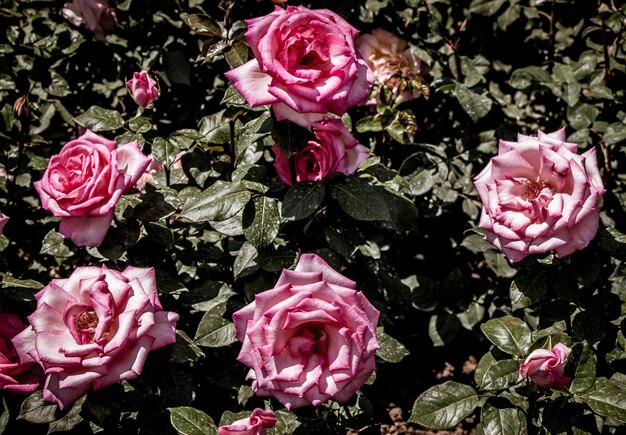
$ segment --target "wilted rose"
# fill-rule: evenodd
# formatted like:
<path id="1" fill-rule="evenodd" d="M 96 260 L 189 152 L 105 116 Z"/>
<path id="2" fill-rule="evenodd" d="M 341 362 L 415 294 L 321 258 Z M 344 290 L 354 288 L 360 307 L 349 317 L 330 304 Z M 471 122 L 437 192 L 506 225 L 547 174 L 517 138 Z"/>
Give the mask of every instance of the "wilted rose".
<path id="1" fill-rule="evenodd" d="M 68 279 L 53 279 L 48 285 L 35 295 L 37 306 L 34 312 L 28 317 L 32 327 L 25 330 L 12 340 L 23 362 L 34 361 L 41 365 L 46 375 L 43 396 L 44 400 L 55 402 L 63 409 L 93 388 L 97 390 L 113 384 L 139 376 L 149 352 L 175 342 L 175 324 L 179 316 L 175 313 L 162 310 L 157 291 L 155 269 L 128 267 L 121 272 L 104 267 L 78 267 Z"/>
<path id="2" fill-rule="evenodd" d="M 62 15 L 73 24 L 77 26 L 84 25 L 95 34 L 96 38 L 100 40 L 104 40 L 104 31 L 113 29 L 117 22 L 115 11 L 111 8 L 106 0 L 74 0 L 70 3 L 65 3 L 62 11 Z"/>
<path id="3" fill-rule="evenodd" d="M 27 327 L 15 314 L 0 313 L 0 390 L 26 394 L 33 392 L 39 386 L 40 378 L 31 371 L 35 363 L 29 362 L 22 363 L 11 341 L 11 339 L 23 331 Z"/>
<path id="4" fill-rule="evenodd" d="M 275 11 L 263 17 L 247 20 L 248 30 L 245 36 L 256 58 L 226 73 L 227 77 L 252 107 L 271 104 L 278 120 L 287 119 L 307 127 L 313 122 L 322 119 L 328 111 L 341 116 L 349 107 L 359 104 L 368 94 L 373 82 L 372 73 L 354 46 L 354 39 L 358 31 L 337 14 L 327 9 L 311 10 L 303 6 L 288 6 L 286 10 L 276 6 Z"/>
<path id="5" fill-rule="evenodd" d="M 377 82 L 391 91 L 394 101 L 405 102 L 419 97 L 423 91 L 428 89 L 422 77 L 430 69 L 409 49 L 408 42 L 385 30 L 380 28 L 373 30 L 371 34 L 362 34 L 356 41 L 356 46 L 372 71 Z M 377 104 L 380 100 L 381 90 L 379 86 L 366 104 Z"/>
<path id="6" fill-rule="evenodd" d="M 566 361 L 572 350 L 562 343 L 558 343 L 553 346 L 551 350 L 543 349 L 538 349 L 532 352 L 520 366 L 519 372 L 522 377 L 528 376 L 532 382 L 545 388 L 562 389 L 571 379 L 563 375 Z"/>
<path id="7" fill-rule="evenodd" d="M 358 167 L 369 155 L 368 149 L 363 146 L 353 137 L 340 119 L 334 118 L 325 118 L 324 120 L 315 122 L 311 127 L 316 140 L 310 141 L 304 148 L 293 155 L 295 167 L 296 182 L 309 181 L 318 181 L 323 179 L 331 173 L 342 173 L 349 176 L 354 173 Z M 291 173 L 289 160 L 276 144 L 273 148 L 275 155 L 275 168 L 281 180 L 288 185 L 292 185 Z"/>
<path id="8" fill-rule="evenodd" d="M 236 338 L 244 343 L 237 359 L 251 368 L 248 377 L 254 380 L 252 388 L 258 395 L 275 397 L 289 409 L 311 404 L 318 405 L 330 399 L 340 402 L 348 400 L 363 384 L 375 369 L 375 351 L 379 347 L 376 335 L 376 329 L 379 313 L 361 293 L 355 290 L 356 283 L 335 271 L 316 254 L 303 254 L 294 271 L 284 269 L 274 288 L 257 294 L 254 302 L 233 314 Z"/>
<path id="9" fill-rule="evenodd" d="M 141 107 L 150 107 L 159 97 L 159 91 L 157 87 L 156 82 L 148 73 L 148 72 L 144 70 L 140 72 L 134 72 L 133 78 L 126 82 L 126 86 L 131 96 L 137 105 Z"/>
<path id="10" fill-rule="evenodd" d="M 518 135 L 518 142 L 500 141 L 498 156 L 494 157 L 483 171 L 475 177 L 474 182 L 483 204 L 479 226 L 487 231 L 485 238 L 503 252 L 511 262 L 520 261 L 529 254 L 546 252 L 554 250 L 560 258 L 586 247 L 596 234 L 599 224 L 599 209 L 596 204 L 605 191 L 598 169 L 595 147 L 580 155 L 576 154 L 577 144 L 565 142 L 565 129 L 548 134 L 539 130 L 538 137 Z"/>
<path id="11" fill-rule="evenodd" d="M 249 417 L 236 421 L 229 425 L 219 427 L 218 432 L 219 435 L 266 435 L 266 431 L 265 428 L 271 428 L 275 426 L 277 420 L 274 411 L 255 408 Z"/>
<path id="12" fill-rule="evenodd" d="M 67 143 L 57 155 L 52 156 L 42 179 L 34 183 L 45 209 L 60 217 L 60 233 L 80 246 L 99 246 L 107 233 L 113 218 L 115 207 L 121 196 L 132 188 L 151 162 L 151 158 L 141 153 L 136 140 L 118 147 L 116 143 L 87 130 L 82 136 Z"/>

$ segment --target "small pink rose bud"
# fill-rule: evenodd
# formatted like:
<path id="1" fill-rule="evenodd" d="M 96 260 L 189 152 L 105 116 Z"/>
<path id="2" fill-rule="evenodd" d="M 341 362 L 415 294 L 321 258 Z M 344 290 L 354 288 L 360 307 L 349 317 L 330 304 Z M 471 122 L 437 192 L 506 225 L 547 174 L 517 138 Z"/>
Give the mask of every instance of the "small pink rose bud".
<path id="1" fill-rule="evenodd" d="M 115 28 L 117 21 L 115 11 L 110 6 L 106 0 L 74 0 L 70 3 L 65 3 L 62 11 L 62 15 L 73 24 L 77 26 L 83 25 L 93 32 L 98 40 L 105 41 L 104 30 L 111 30 Z"/>
<path id="2" fill-rule="evenodd" d="M 132 79 L 127 81 L 126 84 L 128 90 L 134 101 L 141 107 L 150 107 L 159 97 L 159 91 L 156 85 L 156 81 L 150 77 L 147 71 L 143 70 L 143 71 L 134 73 Z"/>
<path id="3" fill-rule="evenodd" d="M 551 350 L 543 349 L 538 349 L 532 352 L 520 366 L 519 372 L 522 377 L 528 376 L 533 383 L 545 388 L 562 389 L 571 379 L 563 375 L 565 363 L 572 349 L 561 343 L 557 343 Z"/>
<path id="4" fill-rule="evenodd" d="M 229 425 L 219 427 L 218 431 L 219 435 L 266 435 L 266 431 L 265 428 L 271 428 L 275 426 L 277 421 L 274 411 L 257 408 L 251 413 L 250 417 L 238 420 Z"/>
<path id="5" fill-rule="evenodd" d="M 28 119 L 30 116 L 30 109 L 28 104 L 28 100 L 27 96 L 22 96 L 17 99 L 14 104 L 13 109 L 13 115 L 15 119 L 22 120 Z"/>
<path id="6" fill-rule="evenodd" d="M 0 234 L 2 234 L 3 229 L 6 223 L 8 222 L 9 218 L 9 217 L 0 212 Z"/>

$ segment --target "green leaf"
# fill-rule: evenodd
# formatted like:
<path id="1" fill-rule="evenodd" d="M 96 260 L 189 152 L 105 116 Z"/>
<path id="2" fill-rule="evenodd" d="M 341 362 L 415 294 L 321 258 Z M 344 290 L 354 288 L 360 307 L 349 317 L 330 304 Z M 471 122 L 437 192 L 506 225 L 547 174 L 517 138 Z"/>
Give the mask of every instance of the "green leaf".
<path id="1" fill-rule="evenodd" d="M 5 398 L 3 396 L 2 401 L 3 407 L 3 411 L 1 415 L 0 416 L 0 434 L 3 434 L 9 421 L 10 417 L 10 412 L 7 405 Z"/>
<path id="2" fill-rule="evenodd" d="M 191 407 L 183 406 L 182 407 L 168 408 L 170 415 L 170 420 L 172 425 L 179 435 L 217 435 L 218 433 L 217 429 L 211 417 L 202 411 Z"/>
<path id="3" fill-rule="evenodd" d="M 550 285 L 548 272 L 542 270 L 540 271 L 529 269 L 525 269 L 518 274 L 514 281 L 518 289 L 534 303 L 540 301 L 547 291 Z"/>
<path id="4" fill-rule="evenodd" d="M 51 422 L 49 426 L 48 434 L 56 432 L 65 432 L 71 430 L 84 420 L 80 414 L 84 403 L 87 398 L 87 395 L 85 395 L 80 398 L 73 404 L 71 409 L 63 417 L 58 420 Z"/>
<path id="5" fill-rule="evenodd" d="M 290 217 L 296 220 L 304 219 L 312 214 L 322 203 L 325 197 L 326 191 L 326 187 L 323 183 L 317 182 L 300 182 L 291 187 L 285 196 L 282 205 L 281 212 L 284 217 Z"/>
<path id="6" fill-rule="evenodd" d="M 227 346 L 237 341 L 234 330 L 234 324 L 231 322 L 223 318 L 222 315 L 214 310 L 212 310 L 205 313 L 199 324 L 195 335 L 194 340 L 199 346 L 212 347 L 220 347 Z"/>
<path id="7" fill-rule="evenodd" d="M 220 24 L 210 17 L 206 15 L 200 14 L 189 14 L 183 13 L 182 16 L 193 33 L 199 34 L 204 36 L 215 37 L 221 38 L 222 34 L 222 28 Z"/>
<path id="8" fill-rule="evenodd" d="M 603 229 L 598 232 L 600 245 L 602 248 L 612 256 L 617 258 L 623 261 L 626 260 L 626 236 L 611 226 Z"/>
<path id="9" fill-rule="evenodd" d="M 588 404 L 593 411 L 605 417 L 610 417 L 622 423 L 626 423 L 626 385 L 625 383 L 604 378 L 597 378 L 593 387 L 585 393 L 579 396 L 581 400 Z"/>
<path id="10" fill-rule="evenodd" d="M 495 434 L 520 435 L 526 433 L 526 420 L 524 412 L 520 409 L 515 407 L 511 407 L 510 402 L 496 398 L 489 398 L 486 403 L 482 406 L 481 413 L 481 422 L 484 434 Z"/>
<path id="11" fill-rule="evenodd" d="M 386 221 L 390 219 L 390 214 L 387 208 L 383 197 L 379 190 L 384 188 L 370 185 L 360 179 L 352 178 L 345 183 L 333 186 L 331 190 L 331 196 L 337 200 L 342 208 L 348 215 L 357 220 L 364 221 Z"/>
<path id="12" fill-rule="evenodd" d="M 129 128 L 133 131 L 137 133 L 146 133 L 153 127 L 149 119 L 145 117 L 138 117 L 130 120 L 129 123 Z"/>
<path id="13" fill-rule="evenodd" d="M 276 435 L 293 434 L 294 432 L 301 424 L 298 420 L 298 417 L 293 413 L 285 409 L 281 409 L 275 412 L 277 421 L 275 427 L 267 430 L 268 435 Z"/>
<path id="14" fill-rule="evenodd" d="M 477 405 L 479 400 L 478 396 L 473 388 L 467 385 L 452 381 L 449 381 L 444 383 L 430 388 L 421 394 L 415 401 L 409 421 L 433 429 L 445 429 L 456 425 L 464 418 L 473 412 Z"/>
<path id="15" fill-rule="evenodd" d="M 2 277 L 2 281 L 0 284 L 0 288 L 7 288 L 34 289 L 38 290 L 43 288 L 44 285 L 34 280 L 29 279 L 23 280 L 17 279 L 5 274 L 0 272 L 0 274 Z"/>
<path id="16" fill-rule="evenodd" d="M 596 378 L 596 358 L 593 352 L 587 343 L 583 342 L 584 343 L 576 343 L 572 348 L 572 353 L 569 358 L 568 365 L 573 364 L 575 368 L 575 374 L 569 385 L 569 390 L 573 393 L 580 394 L 588 390 L 594 385 Z"/>
<path id="17" fill-rule="evenodd" d="M 555 397 L 553 396 L 543 409 L 542 418 L 542 425 L 548 430 L 550 434 L 568 433 L 572 427 L 579 419 L 585 410 L 583 405 L 579 403 L 573 403 L 570 398 L 565 396 Z"/>
<path id="18" fill-rule="evenodd" d="M 225 117 L 225 109 L 218 112 L 204 117 L 200 120 L 198 130 L 207 142 L 215 144 L 226 144 L 230 139 L 230 132 L 229 119 Z"/>
<path id="19" fill-rule="evenodd" d="M 617 122 L 610 125 L 606 130 L 604 134 L 604 142 L 608 145 L 612 145 L 620 142 L 626 139 L 626 124 L 619 122 Z"/>
<path id="20" fill-rule="evenodd" d="M 164 139 L 160 137 L 156 137 L 153 142 L 152 149 L 152 155 L 154 159 L 155 159 L 165 167 L 168 168 L 174 163 L 176 155 L 181 151 L 176 142 Z"/>
<path id="21" fill-rule="evenodd" d="M 502 390 L 507 388 L 517 382 L 520 377 L 519 374 L 519 363 L 515 360 L 507 359 L 509 360 L 504 360 L 498 361 L 491 365 L 483 374 L 481 388 L 484 390 Z"/>
<path id="22" fill-rule="evenodd" d="M 580 104 L 580 103 L 573 107 L 568 107 L 567 112 L 567 118 L 571 125 L 574 130 L 580 130 L 589 126 L 595 121 L 598 115 L 598 110 L 595 106 L 588 104 Z"/>
<path id="23" fill-rule="evenodd" d="M 225 58 L 231 68 L 236 68 L 242 65 L 247 62 L 248 54 L 248 46 L 242 41 L 236 41 L 229 50 L 224 53 Z"/>
<path id="24" fill-rule="evenodd" d="M 233 275 L 236 280 L 257 270 L 258 266 L 254 260 L 258 257 L 258 252 L 254 245 L 246 241 L 241 247 L 234 261 L 233 268 Z M 242 272 L 247 272 L 245 274 Z"/>
<path id="25" fill-rule="evenodd" d="M 402 359 L 410 353 L 403 344 L 398 341 L 384 332 L 382 327 L 377 327 L 377 336 L 380 348 L 376 350 L 376 355 L 387 362 L 396 363 L 400 362 Z"/>
<path id="26" fill-rule="evenodd" d="M 61 258 L 67 258 L 72 256 L 73 254 L 69 247 L 64 244 L 65 239 L 61 234 L 54 230 L 47 233 L 42 242 L 42 247 L 39 254 L 45 254 L 50 255 Z"/>
<path id="27" fill-rule="evenodd" d="M 494 365 L 497 361 L 495 357 L 492 352 L 487 352 L 479 361 L 475 371 L 474 378 L 475 381 L 478 386 L 483 386 L 485 374 L 490 367 Z"/>
<path id="28" fill-rule="evenodd" d="M 513 312 L 514 311 L 522 309 L 529 307 L 532 303 L 532 301 L 520 291 L 514 281 L 510 284 L 509 296 L 511 300 L 512 308 Z"/>
<path id="29" fill-rule="evenodd" d="M 507 278 L 511 278 L 517 274 L 517 270 L 511 267 L 505 257 L 501 252 L 492 249 L 484 252 L 484 256 L 488 266 L 498 277 Z"/>
<path id="30" fill-rule="evenodd" d="M 97 106 L 91 106 L 87 111 L 74 119 L 74 121 L 83 127 L 88 128 L 95 132 L 102 131 L 115 130 L 124 127 L 124 121 L 121 115 L 116 111 L 107 109 Z"/>
<path id="31" fill-rule="evenodd" d="M 270 245 L 276 237 L 279 231 L 281 219 L 276 200 L 272 198 L 261 196 L 263 197 L 256 197 L 245 206 L 242 221 L 244 234 L 247 240 L 258 248 Z"/>
<path id="32" fill-rule="evenodd" d="M 307 145 L 309 141 L 315 141 L 315 136 L 311 131 L 292 122 L 287 120 L 276 122 L 272 125 L 271 136 L 274 142 L 284 153 L 287 158 L 291 158 L 293 154 L 303 149 Z"/>
<path id="33" fill-rule="evenodd" d="M 233 85 L 229 85 L 225 92 L 220 104 L 231 106 L 240 107 L 247 107 L 247 103 L 246 103 L 245 99 Z"/>
<path id="34" fill-rule="evenodd" d="M 532 337 L 531 332 L 527 324 L 522 320 L 512 316 L 506 316 L 490 320 L 481 325 L 481 329 L 487 338 L 497 347 L 501 350 L 511 355 L 520 356 L 525 356 L 532 341 Z"/>
<path id="35" fill-rule="evenodd" d="M 358 120 L 355 126 L 356 131 L 360 133 L 371 132 L 379 132 L 383 130 L 383 126 L 381 121 L 381 117 L 377 115 L 373 115 L 375 116 L 370 116 L 362 118 Z"/>
<path id="36" fill-rule="evenodd" d="M 453 340 L 460 328 L 461 323 L 456 315 L 443 311 L 431 316 L 429 323 L 428 333 L 435 347 L 443 346 Z"/>
<path id="37" fill-rule="evenodd" d="M 591 343 L 594 343 L 603 339 L 607 334 L 606 324 L 603 318 L 597 313 L 590 311 L 581 311 L 575 315 L 572 321 L 572 331 L 577 338 L 581 340 L 586 340 Z"/>
<path id="38" fill-rule="evenodd" d="M 413 175 L 409 180 L 410 194 L 414 196 L 419 196 L 424 194 L 431 190 L 434 185 L 436 181 L 436 177 L 434 175 L 434 169 L 423 169 Z"/>
<path id="39" fill-rule="evenodd" d="M 55 413 L 57 408 L 57 404 L 50 404 L 43 402 L 42 393 L 41 389 L 34 392 L 23 401 L 17 419 L 19 419 L 38 424 L 49 423 L 55 420 Z"/>
<path id="40" fill-rule="evenodd" d="M 506 0 L 473 0 L 469 7 L 469 12 L 485 16 L 491 16 L 495 14 L 506 2 Z"/>
<path id="41" fill-rule="evenodd" d="M 510 83 L 513 88 L 518 89 L 524 89 L 530 86 L 534 81 L 543 84 L 552 82 L 552 77 L 544 68 L 537 66 L 529 66 L 527 67 L 521 68 L 514 71 L 511 76 Z"/>
<path id="42" fill-rule="evenodd" d="M 251 193 L 240 183 L 231 183 L 224 181 L 218 180 L 207 189 L 198 194 L 187 199 L 180 216 L 193 222 L 220 221 L 230 218 L 239 212 L 251 200 Z"/>
<path id="43" fill-rule="evenodd" d="M 163 55 L 163 60 L 165 71 L 169 79 L 173 82 L 179 84 L 190 86 L 190 77 L 191 63 L 187 54 L 179 49 L 174 51 L 166 51 Z"/>
<path id="44" fill-rule="evenodd" d="M 457 83 L 456 88 L 456 95 L 459 102 L 462 107 L 469 116 L 475 122 L 487 115 L 491 109 L 492 105 L 492 100 L 487 96 L 483 94 L 478 94 L 469 89 L 464 84 Z"/>

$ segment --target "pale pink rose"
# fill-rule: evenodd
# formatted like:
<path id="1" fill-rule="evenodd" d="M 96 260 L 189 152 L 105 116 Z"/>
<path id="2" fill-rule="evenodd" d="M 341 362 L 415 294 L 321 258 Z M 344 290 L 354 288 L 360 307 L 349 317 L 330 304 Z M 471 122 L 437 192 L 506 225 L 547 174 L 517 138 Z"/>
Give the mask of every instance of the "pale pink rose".
<path id="1" fill-rule="evenodd" d="M 111 8 L 106 0 L 74 0 L 70 3 L 65 3 L 62 11 L 62 15 L 73 24 L 77 26 L 84 25 L 95 34 L 96 38 L 103 41 L 104 39 L 104 31 L 113 29 L 117 22 L 115 11 Z"/>
<path id="2" fill-rule="evenodd" d="M 316 254 L 303 254 L 294 271 L 284 269 L 274 288 L 255 295 L 255 301 L 233 314 L 236 338 L 244 343 L 237 359 L 251 368 L 247 377 L 254 380 L 251 388 L 260 396 L 273 396 L 290 409 L 311 404 L 316 406 L 331 399 L 340 402 L 345 402 L 359 389 L 375 370 L 375 351 L 379 347 L 376 335 L 376 329 L 379 313 L 361 292 L 354 290 L 357 284 L 334 270 Z"/>
<path id="3" fill-rule="evenodd" d="M 289 6 L 285 9 L 276 6 L 275 11 L 265 16 L 247 20 L 248 30 L 245 36 L 256 58 L 225 74 L 252 107 L 271 104 L 277 119 L 287 119 L 306 127 L 329 112 L 339 115 L 344 114 L 349 107 L 359 104 L 368 94 L 373 82 L 373 75 L 365 62 L 355 48 L 354 39 L 359 32 L 336 13 L 326 9 L 311 10 L 303 6 Z"/>
<path id="4" fill-rule="evenodd" d="M 264 410 L 256 407 L 251 414 L 250 417 L 236 421 L 229 425 L 219 427 L 218 432 L 219 435 L 266 435 L 266 431 L 265 428 L 271 428 L 275 426 L 277 420 L 274 412 L 270 410 Z"/>
<path id="5" fill-rule="evenodd" d="M 11 339 L 23 331 L 26 327 L 17 315 L 11 314 L 0 313 L 0 390 L 26 394 L 33 392 L 39 386 L 40 378 L 31 370 L 35 364 L 31 362 L 26 362 L 22 363 L 11 341 Z"/>
<path id="6" fill-rule="evenodd" d="M 580 155 L 576 154 L 577 144 L 565 142 L 565 130 L 561 129 L 549 134 L 539 131 L 537 137 L 518 135 L 517 143 L 500 140 L 498 156 L 494 157 L 483 171 L 475 177 L 474 182 L 483 204 L 479 226 L 487 231 L 485 238 L 503 252 L 510 261 L 516 262 L 533 253 L 544 253 L 555 249 L 557 256 L 562 257 L 586 247 L 596 234 L 599 224 L 599 209 L 596 205 L 605 191 L 598 169 L 595 147 Z"/>
<path id="7" fill-rule="evenodd" d="M 3 229 L 9 219 L 9 217 L 0 212 L 0 234 L 2 234 Z"/>
<path id="8" fill-rule="evenodd" d="M 134 72 L 133 78 L 127 81 L 126 86 L 131 96 L 137 105 L 141 107 L 150 107 L 159 97 L 159 91 L 155 80 L 150 77 L 147 71 L 144 70 L 140 72 Z"/>
<path id="9" fill-rule="evenodd" d="M 572 350 L 562 343 L 557 343 L 551 350 L 543 349 L 538 349 L 532 352 L 520 366 L 519 372 L 522 377 L 528 376 L 532 382 L 545 388 L 562 389 L 571 379 L 563 375 L 565 363 Z"/>
<path id="10" fill-rule="evenodd" d="M 357 48 L 373 72 L 375 78 L 378 83 L 392 91 L 395 100 L 399 102 L 405 102 L 419 97 L 422 93 L 421 88 L 415 85 L 415 80 L 422 81 L 421 75 L 427 73 L 430 69 L 409 49 L 408 42 L 385 30 L 380 28 L 373 30 L 371 34 L 363 34 L 356 41 Z M 380 100 L 380 86 L 373 94 L 366 104 L 377 104 Z"/>
<path id="11" fill-rule="evenodd" d="M 54 279 L 44 288 L 35 295 L 37 302 L 36 310 L 28 317 L 31 326 L 12 340 L 23 362 L 34 361 L 41 365 L 46 374 L 43 396 L 44 400 L 56 403 L 63 409 L 88 392 L 92 386 L 95 390 L 139 376 L 149 352 L 170 344 L 176 341 L 175 324 L 179 317 L 176 313 L 163 311 L 158 296 L 154 268 L 137 268 L 129 266 L 122 272 L 103 267 L 77 267 L 68 279 Z"/>
<path id="12" fill-rule="evenodd" d="M 346 175 L 352 175 L 361 163 L 369 157 L 369 150 L 363 146 L 353 137 L 340 119 L 334 118 L 326 118 L 321 121 L 314 122 L 311 127 L 316 140 L 310 142 L 300 151 L 293 154 L 296 177 L 296 182 L 309 181 L 318 181 L 323 179 L 331 173 L 342 173 Z M 275 155 L 275 168 L 280 179 L 287 185 L 293 185 L 292 181 L 289 160 L 276 144 L 273 148 Z"/>
<path id="13" fill-rule="evenodd" d="M 44 208 L 61 218 L 59 232 L 79 246 L 99 246 L 104 238 L 112 222 L 115 207 L 121 196 L 132 188 L 151 162 L 151 158 L 143 155 L 136 140 L 118 147 L 115 141 L 109 140 L 88 130 L 81 136 L 67 143 L 57 155 L 52 156 L 42 179 L 34 183 L 42 202 Z"/>

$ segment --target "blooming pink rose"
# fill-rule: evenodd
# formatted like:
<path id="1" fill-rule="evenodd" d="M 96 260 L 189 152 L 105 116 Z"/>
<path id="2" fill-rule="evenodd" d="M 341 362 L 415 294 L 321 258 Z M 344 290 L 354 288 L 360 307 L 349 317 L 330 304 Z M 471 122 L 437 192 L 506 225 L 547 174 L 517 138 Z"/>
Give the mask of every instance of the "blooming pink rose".
<path id="1" fill-rule="evenodd" d="M 356 41 L 357 49 L 373 72 L 374 77 L 379 84 L 388 88 L 393 92 L 394 98 L 404 102 L 417 98 L 422 94 L 422 89 L 413 82 L 422 80 L 421 74 L 428 72 L 428 67 L 411 50 L 406 41 L 393 34 L 382 29 L 374 29 L 371 34 L 363 34 Z M 366 104 L 377 104 L 380 100 L 380 90 L 379 88 Z"/>
<path id="2" fill-rule="evenodd" d="M 375 369 L 375 351 L 379 347 L 376 335 L 376 329 L 379 313 L 361 293 L 355 290 L 356 283 L 336 272 L 316 254 L 303 254 L 294 271 L 284 269 L 274 288 L 256 295 L 255 301 L 233 314 L 236 338 L 244 343 L 237 359 L 251 368 L 248 375 L 253 381 L 252 388 L 259 396 L 273 396 L 290 409 L 310 404 L 318 405 L 330 399 L 340 402 L 348 400 L 370 376 Z"/>
<path id="3" fill-rule="evenodd" d="M 551 350 L 543 349 L 538 349 L 532 352 L 520 366 L 519 372 L 522 377 L 528 376 L 534 383 L 545 388 L 562 389 L 571 379 L 563 375 L 565 363 L 572 350 L 562 343 L 557 343 Z"/>
<path id="4" fill-rule="evenodd" d="M 307 145 L 293 156 L 296 170 L 296 182 L 323 180 L 329 174 L 338 172 L 347 175 L 353 174 L 361 163 L 370 155 L 368 149 L 361 145 L 357 141 L 350 133 L 341 120 L 336 118 L 325 118 L 324 120 L 313 123 L 311 127 L 317 141 L 309 141 Z M 276 144 L 273 148 L 275 155 L 275 168 L 281 180 L 288 185 L 292 185 L 292 181 L 289 160 Z"/>
<path id="5" fill-rule="evenodd" d="M 483 171 L 473 181 L 484 205 L 479 226 L 487 231 L 485 238 L 499 249 L 513 262 L 520 261 L 529 254 L 547 252 L 554 249 L 560 258 L 587 246 L 596 234 L 599 224 L 599 211 L 596 204 L 605 191 L 598 169 L 595 148 L 591 149 L 581 155 L 576 154 L 577 144 L 565 142 L 565 130 L 561 129 L 549 134 L 539 131 L 537 137 L 518 135 L 517 143 L 500 140 L 498 156 L 494 157 Z"/>
<path id="6" fill-rule="evenodd" d="M 117 22 L 115 11 L 111 8 L 106 0 L 73 0 L 71 4 L 66 2 L 62 10 L 62 15 L 73 24 L 77 26 L 84 25 L 95 34 L 97 39 L 104 41 L 104 30 L 112 30 L 115 26 Z"/>
<path id="7" fill-rule="evenodd" d="M 248 30 L 245 36 L 256 58 L 225 74 L 252 107 L 271 104 L 278 120 L 288 119 L 303 126 L 308 126 L 329 112 L 342 116 L 349 107 L 359 104 L 368 94 L 373 82 L 373 75 L 365 62 L 355 48 L 354 39 L 358 31 L 338 15 L 327 9 L 311 10 L 303 6 L 288 6 L 286 10 L 276 6 L 275 11 L 265 16 L 247 20 Z"/>
<path id="8" fill-rule="evenodd" d="M 275 426 L 277 420 L 274 412 L 270 410 L 264 410 L 256 407 L 251 414 L 250 417 L 236 421 L 229 425 L 225 426 L 219 427 L 218 434 L 221 435 L 266 435 L 266 431 L 265 428 L 271 428 Z"/>
<path id="9" fill-rule="evenodd" d="M 126 85 L 129 92 L 136 104 L 141 107 L 150 107 L 159 97 L 159 91 L 156 85 L 156 81 L 150 77 L 147 71 L 144 70 L 140 72 L 134 72 L 133 78 L 127 81 Z"/>
<path id="10" fill-rule="evenodd" d="M 79 246 L 99 246 L 107 233 L 113 218 L 115 207 L 121 196 L 132 188 L 151 162 L 151 158 L 141 153 L 136 140 L 118 147 L 116 143 L 87 130 L 82 136 L 67 143 L 61 150 L 59 154 L 52 157 L 42 179 L 34 183 L 42 202 L 44 208 L 61 218 L 59 232 Z"/>
<path id="11" fill-rule="evenodd" d="M 179 317 L 176 313 L 163 311 L 158 296 L 154 269 L 128 267 L 122 272 L 102 267 L 78 267 L 68 279 L 54 279 L 36 295 L 37 308 L 28 318 L 32 326 L 14 338 L 13 342 L 23 362 L 34 361 L 40 364 L 47 376 L 43 392 L 43 400 L 55 402 L 63 409 L 88 392 L 91 386 L 96 390 L 140 375 L 148 353 L 176 341 L 175 324 Z"/>
<path id="12" fill-rule="evenodd" d="M 0 234 L 2 234 L 3 229 L 9 219 L 9 217 L 0 212 Z"/>
<path id="13" fill-rule="evenodd" d="M 27 394 L 33 392 L 39 385 L 39 377 L 34 374 L 30 369 L 35 365 L 31 362 L 21 363 L 18 355 L 11 341 L 11 339 L 24 330 L 26 327 L 17 315 L 0 313 L 0 390 L 4 390 L 19 393 Z"/>

